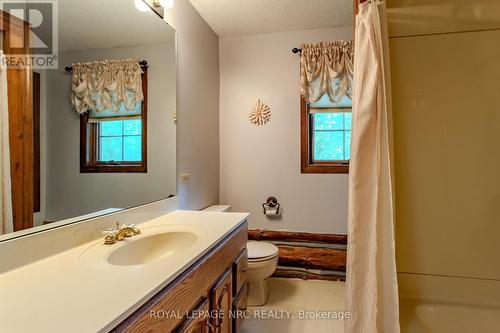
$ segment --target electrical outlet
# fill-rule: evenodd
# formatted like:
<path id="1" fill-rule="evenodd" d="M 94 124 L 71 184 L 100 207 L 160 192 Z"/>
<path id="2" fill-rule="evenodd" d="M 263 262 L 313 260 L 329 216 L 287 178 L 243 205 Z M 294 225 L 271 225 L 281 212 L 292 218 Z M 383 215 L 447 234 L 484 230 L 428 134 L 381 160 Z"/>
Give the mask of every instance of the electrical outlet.
<path id="1" fill-rule="evenodd" d="M 187 184 L 189 182 L 190 174 L 181 174 L 181 179 L 182 183 Z"/>

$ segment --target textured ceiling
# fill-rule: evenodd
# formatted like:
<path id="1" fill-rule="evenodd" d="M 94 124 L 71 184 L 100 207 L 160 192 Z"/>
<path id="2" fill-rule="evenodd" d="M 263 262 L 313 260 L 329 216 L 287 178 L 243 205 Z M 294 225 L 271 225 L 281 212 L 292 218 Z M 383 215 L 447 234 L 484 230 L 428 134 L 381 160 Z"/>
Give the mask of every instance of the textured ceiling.
<path id="1" fill-rule="evenodd" d="M 222 37 L 248 34 L 296 30 L 311 29 L 351 25 L 353 18 L 352 0 L 190 0 L 191 3 L 212 28 L 216 34 Z"/>
<path id="2" fill-rule="evenodd" d="M 59 50 L 71 50 L 105 48 L 141 45 L 166 42 L 175 40 L 175 31 L 151 11 L 141 12 L 136 9 L 133 0 L 65 0 L 59 2 Z"/>

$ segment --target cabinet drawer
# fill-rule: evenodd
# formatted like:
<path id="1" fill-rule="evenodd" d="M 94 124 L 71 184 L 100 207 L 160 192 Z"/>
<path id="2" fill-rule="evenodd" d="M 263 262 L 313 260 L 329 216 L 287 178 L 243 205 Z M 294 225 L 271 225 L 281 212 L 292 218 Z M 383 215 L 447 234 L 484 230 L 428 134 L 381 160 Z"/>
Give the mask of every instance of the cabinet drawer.
<path id="1" fill-rule="evenodd" d="M 209 312 L 209 303 L 208 299 L 203 300 L 194 310 L 189 313 L 189 316 L 175 332 L 178 333 L 210 333 L 208 314 Z"/>
<path id="2" fill-rule="evenodd" d="M 236 296 L 240 291 L 242 287 L 246 284 L 247 280 L 247 272 L 248 264 L 247 251 L 248 250 L 244 249 L 234 262 L 233 267 L 233 295 Z"/>
<path id="3" fill-rule="evenodd" d="M 239 294 L 236 298 L 233 303 L 233 333 L 237 333 L 239 330 L 241 326 L 244 319 L 245 311 L 246 309 L 247 311 L 247 297 L 248 285 L 244 284 Z"/>

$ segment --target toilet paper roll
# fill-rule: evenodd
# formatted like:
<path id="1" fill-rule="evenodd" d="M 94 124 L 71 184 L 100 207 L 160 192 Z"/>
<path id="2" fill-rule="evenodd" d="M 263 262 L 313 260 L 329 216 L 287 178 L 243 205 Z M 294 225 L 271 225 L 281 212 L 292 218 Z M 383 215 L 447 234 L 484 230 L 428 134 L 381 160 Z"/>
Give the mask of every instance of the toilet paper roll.
<path id="1" fill-rule="evenodd" d="M 266 208 L 266 210 L 265 215 L 268 216 L 276 216 L 280 214 L 278 210 L 274 208 Z"/>

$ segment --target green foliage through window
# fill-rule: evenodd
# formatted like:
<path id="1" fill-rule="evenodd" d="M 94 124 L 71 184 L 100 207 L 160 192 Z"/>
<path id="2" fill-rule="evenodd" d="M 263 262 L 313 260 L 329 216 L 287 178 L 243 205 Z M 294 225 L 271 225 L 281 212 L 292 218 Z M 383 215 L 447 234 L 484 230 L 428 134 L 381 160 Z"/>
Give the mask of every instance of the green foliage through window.
<path id="1" fill-rule="evenodd" d="M 350 159 L 351 136 L 352 114 L 351 112 L 322 112 L 313 114 L 313 159 L 316 161 L 346 161 Z"/>
<path id="2" fill-rule="evenodd" d="M 105 121 L 99 123 L 98 148 L 98 159 L 102 162 L 108 162 L 110 161 L 121 162 L 125 161 L 130 162 L 142 161 L 142 119 L 134 119 L 132 120 L 127 120 Z"/>

